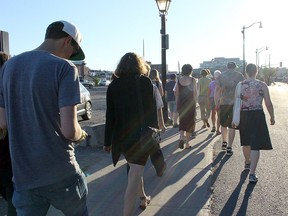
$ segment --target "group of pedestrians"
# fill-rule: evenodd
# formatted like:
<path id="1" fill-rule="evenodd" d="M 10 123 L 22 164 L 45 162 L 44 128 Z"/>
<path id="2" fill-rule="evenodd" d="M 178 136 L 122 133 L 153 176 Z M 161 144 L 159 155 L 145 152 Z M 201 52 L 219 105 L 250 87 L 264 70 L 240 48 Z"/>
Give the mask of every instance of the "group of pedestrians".
<path id="1" fill-rule="evenodd" d="M 179 148 L 183 149 L 185 144 L 186 149 L 190 148 L 191 133 L 195 131 L 196 102 L 198 102 L 200 109 L 202 124 L 201 130 L 210 126 L 209 120 L 211 117 L 212 127 L 211 132 L 217 135 L 222 135 L 222 150 L 225 150 L 227 156 L 233 155 L 232 145 L 235 138 L 235 132 L 239 129 L 240 137 L 240 142 L 243 147 L 244 162 L 244 168 L 250 170 L 249 178 L 249 182 L 255 183 L 259 180 L 255 173 L 260 154 L 259 150 L 271 150 L 272 146 L 262 104 L 263 99 L 270 116 L 270 121 L 271 125 L 275 124 L 273 105 L 271 101 L 268 88 L 265 82 L 256 79 L 259 70 L 255 64 L 248 64 L 246 68 L 247 79 L 242 73 L 235 70 L 237 65 L 233 62 L 229 62 L 226 70 L 222 72 L 218 70 L 214 71 L 212 80 L 207 76 L 211 74 L 209 69 L 203 69 L 201 72 L 201 77 L 198 81 L 196 89 L 196 80 L 191 76 L 193 69 L 191 65 L 183 65 L 181 75 L 175 83 L 174 89 L 176 98 L 176 105 L 179 116 Z"/>
<path id="2" fill-rule="evenodd" d="M 77 67 L 69 60 L 83 60 L 85 56 L 80 46 L 82 39 L 80 31 L 71 23 L 61 20 L 52 23 L 47 27 L 44 42 L 34 50 L 23 53 L 8 60 L 8 55 L 1 53 L 0 92 L 0 156 L 1 161 L 0 178 L 0 192 L 8 201 L 8 216 L 17 215 L 23 216 L 34 215 L 45 216 L 52 205 L 68 216 L 88 215 L 86 200 L 88 193 L 87 181 L 75 157 L 74 147 L 88 136 L 81 128 L 77 120 L 77 104 L 81 102 Z M 249 63 L 246 68 L 247 78 L 235 70 L 236 66 L 234 62 L 228 63 L 226 72 L 214 71 L 214 81 L 207 77 L 211 72 L 206 69 L 201 71 L 202 78 L 198 82 L 192 75 L 193 68 L 189 63 L 182 66 L 181 76 L 177 79 L 174 75 L 163 89 L 157 70 L 151 70 L 142 57 L 130 51 L 122 57 L 114 73 L 114 78 L 107 90 L 107 103 L 104 150 L 111 153 L 114 167 L 118 162 L 121 154 L 126 158 L 128 182 L 125 193 L 123 212 L 124 216 L 132 215 L 138 198 L 140 201 L 140 208 L 145 209 L 152 199 L 145 193 L 143 174 L 149 156 L 158 176 L 162 176 L 167 167 L 163 154 L 158 142 L 153 138 L 157 132 L 166 130 L 162 112 L 163 105 L 162 96 L 166 95 L 170 118 L 173 120 L 173 127 L 179 127 L 179 148 L 189 150 L 191 137 L 195 132 L 196 118 L 196 104 L 198 100 L 201 112 L 202 128 L 210 127 L 209 119 L 211 114 L 212 128 L 211 132 L 222 135 L 222 147 L 228 156 L 233 154 L 232 145 L 235 135 L 235 130 L 239 129 L 245 162 L 244 168 L 250 169 L 249 181 L 255 183 L 258 179 L 255 173 L 260 154 L 258 150 L 271 150 L 272 146 L 262 106 L 263 99 L 269 113 L 271 126 L 275 124 L 274 111 L 267 85 L 256 79 L 257 66 Z"/>

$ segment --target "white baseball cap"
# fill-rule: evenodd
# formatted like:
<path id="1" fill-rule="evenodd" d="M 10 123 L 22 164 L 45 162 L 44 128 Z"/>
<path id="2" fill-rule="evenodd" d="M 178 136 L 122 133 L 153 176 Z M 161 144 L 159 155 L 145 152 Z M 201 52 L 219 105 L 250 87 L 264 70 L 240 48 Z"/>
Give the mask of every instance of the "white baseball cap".
<path id="1" fill-rule="evenodd" d="M 82 36 L 78 28 L 72 24 L 66 21 L 62 20 L 51 23 L 47 28 L 46 32 L 46 36 L 49 31 L 61 31 L 66 33 L 71 36 L 78 45 L 79 47 L 77 51 L 73 56 L 71 56 L 69 60 L 71 60 L 80 61 L 85 59 L 85 55 L 83 51 L 80 46 L 80 44 L 82 40 Z"/>
<path id="2" fill-rule="evenodd" d="M 214 78 L 216 79 L 221 75 L 221 71 L 219 70 L 215 70 L 214 73 Z"/>

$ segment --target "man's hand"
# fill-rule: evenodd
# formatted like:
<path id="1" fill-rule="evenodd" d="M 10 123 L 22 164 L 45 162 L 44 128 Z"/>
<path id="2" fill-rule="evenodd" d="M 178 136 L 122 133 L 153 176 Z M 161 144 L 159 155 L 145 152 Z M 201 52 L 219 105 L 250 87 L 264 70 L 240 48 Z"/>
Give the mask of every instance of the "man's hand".
<path id="1" fill-rule="evenodd" d="M 73 142 L 77 144 L 80 143 L 86 139 L 88 135 L 86 131 L 82 130 L 82 133 L 80 138 L 76 141 Z"/>
<path id="2" fill-rule="evenodd" d="M 236 125 L 236 124 L 232 122 L 231 124 L 232 128 L 236 129 L 237 127 L 238 129 L 238 125 Z"/>

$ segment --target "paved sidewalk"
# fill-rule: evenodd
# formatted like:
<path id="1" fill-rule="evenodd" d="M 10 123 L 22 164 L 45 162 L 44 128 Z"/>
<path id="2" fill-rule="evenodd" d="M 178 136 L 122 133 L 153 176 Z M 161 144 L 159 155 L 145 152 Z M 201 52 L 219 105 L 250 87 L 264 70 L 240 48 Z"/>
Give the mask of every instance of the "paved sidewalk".
<path id="1" fill-rule="evenodd" d="M 167 169 L 162 177 L 157 177 L 154 168 L 149 160 L 145 168 L 144 179 L 145 189 L 146 193 L 152 197 L 150 205 L 143 211 L 138 208 L 135 211 L 135 215 L 147 215 L 180 216 L 185 215 L 194 216 L 206 216 L 210 215 L 211 194 L 211 183 L 213 152 L 213 146 L 215 141 L 219 140 L 222 136 L 216 136 L 210 133 L 211 128 L 199 129 L 203 125 L 199 121 L 196 125 L 197 137 L 191 141 L 192 148 L 183 150 L 178 148 L 178 138 L 179 140 L 178 128 L 169 128 L 162 136 L 163 139 L 161 145 L 167 164 Z M 126 165 L 124 158 L 120 160 L 115 168 L 111 163 L 111 155 L 107 154 L 102 151 L 98 151 L 95 153 L 95 163 L 86 170 L 89 191 L 88 200 L 89 215 L 92 216 L 122 216 L 123 200 L 125 189 L 127 184 Z M 48 215 L 52 216 L 63 215 L 58 210 L 51 208 Z"/>

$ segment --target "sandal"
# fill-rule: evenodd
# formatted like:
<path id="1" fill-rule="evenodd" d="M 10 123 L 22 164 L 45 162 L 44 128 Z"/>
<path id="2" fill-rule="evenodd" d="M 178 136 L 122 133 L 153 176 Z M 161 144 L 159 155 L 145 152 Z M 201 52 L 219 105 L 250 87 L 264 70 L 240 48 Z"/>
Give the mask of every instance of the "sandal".
<path id="1" fill-rule="evenodd" d="M 227 146 L 227 142 L 223 142 L 222 145 L 222 150 L 226 150 Z"/>
<path id="2" fill-rule="evenodd" d="M 185 148 L 184 147 L 184 140 L 179 140 L 178 148 L 179 147 L 181 149 Z"/>
<path id="3" fill-rule="evenodd" d="M 149 203 L 150 205 L 151 197 L 152 196 L 147 196 L 145 197 L 140 197 L 141 202 L 140 203 L 140 209 L 145 210 L 148 205 Z"/>

